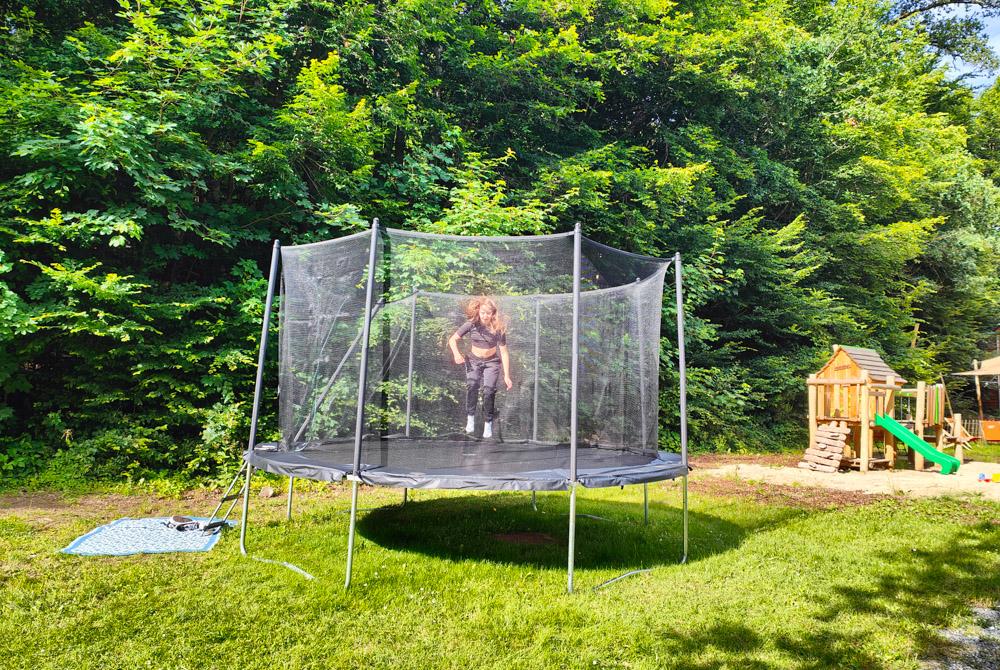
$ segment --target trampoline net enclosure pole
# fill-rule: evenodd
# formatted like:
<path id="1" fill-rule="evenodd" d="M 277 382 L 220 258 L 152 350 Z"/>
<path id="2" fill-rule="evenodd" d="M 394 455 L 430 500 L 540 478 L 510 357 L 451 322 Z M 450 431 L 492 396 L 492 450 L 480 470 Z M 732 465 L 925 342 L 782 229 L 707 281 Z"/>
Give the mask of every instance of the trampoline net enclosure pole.
<path id="1" fill-rule="evenodd" d="M 581 228 L 579 223 L 575 227 L 574 240 L 572 314 L 573 321 L 572 328 L 570 410 L 570 477 L 572 482 L 577 482 L 578 400 L 579 353 L 580 296 L 581 254 Z"/>
<path id="2" fill-rule="evenodd" d="M 379 223 L 377 218 L 372 222 L 367 278 L 365 312 L 361 341 L 361 359 L 359 369 L 359 382 L 356 413 L 354 444 L 354 458 L 353 462 L 351 507 L 345 581 L 345 589 L 350 586 L 353 563 L 353 551 L 357 512 L 357 502 L 361 452 L 364 422 L 364 405 L 366 397 L 368 353 L 374 287 L 376 255 Z"/>
<path id="3" fill-rule="evenodd" d="M 263 374 L 273 300 L 275 292 L 280 255 L 280 243 L 276 240 L 273 245 L 267 292 L 265 300 L 257 368 L 249 437 L 248 442 L 248 451 L 253 451 L 255 445 L 262 391 Z M 240 542 L 240 549 L 242 554 L 247 554 L 245 543 L 249 502 L 249 489 L 253 466 L 247 463 L 247 473 L 245 481 L 241 523 Z"/>
<path id="4" fill-rule="evenodd" d="M 534 357 L 533 390 L 532 415 L 532 441 L 537 442 L 538 436 L 538 410 L 539 388 L 539 363 L 540 341 L 540 301 L 535 300 L 535 324 Z"/>
<path id="5" fill-rule="evenodd" d="M 646 396 L 645 367 L 646 360 L 645 355 L 645 341 L 644 335 L 640 330 L 640 336 L 638 337 L 639 359 L 640 362 L 638 367 L 639 377 L 640 428 L 641 432 L 640 439 L 640 445 L 644 451 L 647 445 L 648 433 L 646 414 Z M 640 301 L 637 296 L 634 298 L 636 314 L 636 323 L 641 329 L 642 319 Z M 640 279 L 636 278 L 636 286 L 638 286 Z"/>
<path id="6" fill-rule="evenodd" d="M 569 593 L 573 593 L 576 514 L 577 448 L 578 435 L 577 430 L 579 348 L 580 292 L 581 258 L 582 252 L 581 225 L 577 222 L 574 233 L 573 283 L 572 310 L 573 314 L 571 360 L 570 467 L 570 509 L 568 553 L 568 570 L 567 585 Z"/>
<path id="7" fill-rule="evenodd" d="M 687 475 L 688 457 L 688 437 L 687 414 L 686 381 L 686 361 L 683 296 L 681 255 L 678 251 L 674 256 L 675 266 L 675 280 L 678 358 L 679 382 L 679 416 L 682 463 L 685 468 L 685 472 L 683 476 L 683 561 L 687 561 L 688 545 L 688 479 Z"/>
<path id="8" fill-rule="evenodd" d="M 404 431 L 406 437 L 410 437 L 411 412 L 413 392 L 414 349 L 415 341 L 415 329 L 416 307 L 417 294 L 413 294 L 412 299 L 410 318 L 410 324 L 407 381 L 407 388 L 406 409 Z"/>

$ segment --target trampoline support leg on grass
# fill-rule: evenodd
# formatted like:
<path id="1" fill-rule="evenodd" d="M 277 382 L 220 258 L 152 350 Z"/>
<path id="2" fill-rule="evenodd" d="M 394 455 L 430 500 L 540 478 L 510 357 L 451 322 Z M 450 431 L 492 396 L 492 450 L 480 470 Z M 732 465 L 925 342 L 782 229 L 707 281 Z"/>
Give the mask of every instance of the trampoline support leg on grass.
<path id="1" fill-rule="evenodd" d="M 289 484 L 287 504 L 286 515 L 286 520 L 290 521 L 292 515 L 293 497 L 294 485 L 295 477 L 289 477 Z"/>
<path id="2" fill-rule="evenodd" d="M 248 523 L 249 500 L 250 494 L 250 484 L 253 470 L 253 466 L 247 463 L 247 473 L 243 493 L 243 500 L 241 520 L 240 541 L 240 551 L 243 556 L 247 555 L 246 542 L 246 535 Z"/>
<path id="3" fill-rule="evenodd" d="M 353 473 L 347 477 L 352 483 L 352 493 L 345 582 L 345 590 L 350 587 L 353 563 L 353 554 L 357 513 L 358 487 L 360 481 L 361 463 L 361 447 L 363 439 L 365 394 L 367 386 L 367 374 L 369 338 L 372 314 L 374 283 L 376 272 L 376 253 L 379 230 L 379 222 L 377 218 L 372 221 L 367 278 L 365 315 L 360 343 L 361 349 L 354 443 Z"/>
<path id="4" fill-rule="evenodd" d="M 408 488 L 404 488 L 403 491 L 402 505 L 406 505 L 408 501 Z"/>
<path id="5" fill-rule="evenodd" d="M 572 594 L 574 590 L 574 566 L 576 519 L 576 484 L 574 481 L 570 486 L 569 536 L 568 543 L 568 593 Z"/>
<path id="6" fill-rule="evenodd" d="M 358 481 L 355 477 L 352 481 L 351 508 L 348 542 L 346 575 L 345 580 L 345 589 L 349 588 L 351 583 L 353 560 L 353 553 L 357 514 L 358 494 Z"/>
<path id="7" fill-rule="evenodd" d="M 683 553 L 681 561 L 682 565 L 687 562 L 688 550 L 688 476 L 684 474 L 682 485 L 683 507 L 682 515 L 683 517 Z"/>
<path id="8" fill-rule="evenodd" d="M 648 488 L 648 484 L 644 482 L 643 487 L 644 511 L 644 525 L 648 525 L 649 521 L 649 509 Z"/>
<path id="9" fill-rule="evenodd" d="M 536 491 L 533 490 L 531 493 L 531 503 L 533 511 L 537 511 L 538 510 L 537 505 L 537 498 Z"/>

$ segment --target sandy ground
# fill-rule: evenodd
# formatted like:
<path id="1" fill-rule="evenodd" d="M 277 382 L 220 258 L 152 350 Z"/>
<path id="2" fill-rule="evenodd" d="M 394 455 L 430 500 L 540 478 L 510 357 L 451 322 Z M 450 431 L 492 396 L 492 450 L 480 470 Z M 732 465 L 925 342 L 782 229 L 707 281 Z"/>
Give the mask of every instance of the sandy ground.
<path id="1" fill-rule="evenodd" d="M 817 487 L 842 491 L 849 491 L 878 495 L 928 497 L 948 495 L 979 495 L 986 499 L 1000 501 L 1000 481 L 986 483 L 977 481 L 979 474 L 984 473 L 993 480 L 994 472 L 1000 480 L 1000 464 L 979 462 L 966 462 L 954 475 L 942 475 L 932 470 L 921 472 L 910 470 L 879 470 L 866 473 L 854 472 L 822 473 L 806 470 L 780 463 L 755 462 L 753 457 L 745 457 L 738 462 L 727 462 L 715 463 L 709 461 L 695 470 L 700 476 L 727 477 L 790 486 Z M 692 459 L 693 464 L 697 466 L 697 459 Z"/>

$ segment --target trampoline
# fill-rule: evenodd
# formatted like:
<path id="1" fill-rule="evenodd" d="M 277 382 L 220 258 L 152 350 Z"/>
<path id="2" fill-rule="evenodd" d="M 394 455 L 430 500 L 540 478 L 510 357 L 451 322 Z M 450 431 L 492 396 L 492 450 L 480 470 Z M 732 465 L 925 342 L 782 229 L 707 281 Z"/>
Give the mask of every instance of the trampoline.
<path id="1" fill-rule="evenodd" d="M 568 590 L 572 593 L 577 487 L 625 486 L 683 478 L 683 563 L 687 555 L 687 425 L 681 254 L 665 260 L 614 249 L 582 236 L 580 225 L 567 234 L 515 237 L 474 237 L 425 234 L 381 227 L 376 219 L 369 231 L 319 243 L 293 246 L 274 244 L 261 338 L 249 444 L 246 452 L 240 549 L 245 555 L 250 481 L 255 469 L 290 477 L 288 511 L 290 517 L 295 478 L 352 483 L 345 588 L 351 583 L 359 484 L 402 488 L 405 502 L 408 488 L 531 491 L 569 490 Z M 671 264 L 674 270 L 680 410 L 680 454 L 659 450 L 658 386 L 664 279 Z M 510 386 L 475 380 L 466 346 L 464 367 L 449 349 L 449 339 L 475 318 L 474 296 L 489 296 L 497 307 L 489 332 L 503 332 L 493 365 L 509 372 Z M 279 441 L 257 444 L 256 434 L 271 313 L 278 302 Z M 491 426 L 484 426 L 488 397 L 496 397 Z M 648 491 L 644 491 L 645 516 L 648 520 Z M 476 419 L 467 427 L 466 416 L 473 411 Z"/>

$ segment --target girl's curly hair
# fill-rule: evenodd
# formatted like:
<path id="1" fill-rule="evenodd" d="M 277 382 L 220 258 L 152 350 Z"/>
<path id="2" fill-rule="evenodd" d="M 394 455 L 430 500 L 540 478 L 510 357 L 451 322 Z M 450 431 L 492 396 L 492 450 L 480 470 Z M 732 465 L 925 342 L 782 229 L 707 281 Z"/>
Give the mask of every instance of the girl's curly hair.
<path id="1" fill-rule="evenodd" d="M 506 318 L 500 312 L 498 304 L 493 298 L 486 296 L 478 296 L 473 298 L 466 304 L 465 311 L 467 318 L 475 323 L 479 323 L 479 311 L 482 306 L 486 306 L 492 310 L 494 314 L 493 324 L 489 328 L 491 332 L 505 334 L 507 330 Z"/>

